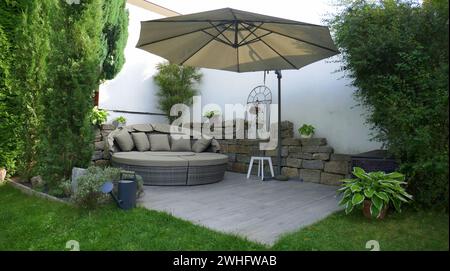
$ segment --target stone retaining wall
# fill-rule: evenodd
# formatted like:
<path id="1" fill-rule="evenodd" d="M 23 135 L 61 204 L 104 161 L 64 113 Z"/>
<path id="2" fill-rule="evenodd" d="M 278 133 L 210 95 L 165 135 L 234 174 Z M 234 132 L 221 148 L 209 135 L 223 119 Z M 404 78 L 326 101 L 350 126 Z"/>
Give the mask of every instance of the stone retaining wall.
<path id="1" fill-rule="evenodd" d="M 349 173 L 349 167 L 350 157 L 347 155 L 335 154 L 332 147 L 328 146 L 325 138 L 300 139 L 292 138 L 286 138 L 282 140 L 282 159 L 281 163 L 282 174 L 292 178 L 296 178 L 305 181 L 325 184 L 330 185 L 336 185 L 340 184 L 340 180 L 346 177 Z M 219 140 L 223 153 L 229 156 L 228 170 L 241 173 L 247 173 L 251 156 L 271 156 L 274 168 L 277 166 L 277 150 L 263 151 L 259 151 L 259 140 L 242 139 L 244 140 Z M 269 173 L 269 167 L 265 166 L 265 173 L 267 177 Z M 255 164 L 252 170 L 254 175 L 258 169 Z"/>

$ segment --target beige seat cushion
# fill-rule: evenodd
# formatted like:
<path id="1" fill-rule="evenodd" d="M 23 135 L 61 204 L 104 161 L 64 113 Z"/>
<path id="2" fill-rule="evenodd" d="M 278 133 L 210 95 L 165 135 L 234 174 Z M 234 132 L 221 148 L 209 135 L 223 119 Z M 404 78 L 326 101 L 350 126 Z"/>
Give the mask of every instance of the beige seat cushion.
<path id="1" fill-rule="evenodd" d="M 156 155 L 152 152 L 138 152 L 132 151 L 134 152 L 120 152 L 112 154 L 112 161 L 116 163 L 124 164 L 128 165 L 145 166 L 170 167 L 177 167 L 188 166 L 187 160 L 181 158 L 181 156 L 167 155 Z"/>
<path id="2" fill-rule="evenodd" d="M 208 153 L 202 152 L 204 153 L 197 153 L 193 156 L 181 156 L 179 157 L 188 161 L 189 166 L 202 166 L 219 165 L 226 164 L 228 161 L 228 156 L 227 156 L 223 154 L 212 153 Z"/>
<path id="3" fill-rule="evenodd" d="M 118 163 L 130 165 L 145 166 L 173 167 L 182 166 L 199 166 L 220 165 L 228 163 L 228 156 L 222 154 L 212 153 L 175 152 L 155 152 L 151 151 L 143 152 L 138 152 L 134 151 L 132 152 L 117 152 L 112 155 L 112 161 Z"/>

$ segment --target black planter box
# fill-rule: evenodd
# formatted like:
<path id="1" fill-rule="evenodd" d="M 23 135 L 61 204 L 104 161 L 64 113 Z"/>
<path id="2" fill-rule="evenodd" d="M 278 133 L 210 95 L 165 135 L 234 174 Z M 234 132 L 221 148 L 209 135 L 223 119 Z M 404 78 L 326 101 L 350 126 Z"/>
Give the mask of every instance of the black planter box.
<path id="1" fill-rule="evenodd" d="M 365 170 L 366 172 L 381 171 L 388 173 L 398 170 L 398 164 L 394 158 L 388 155 L 387 151 L 383 150 L 374 150 L 371 151 L 354 155 L 351 156 L 351 167 L 359 167 Z"/>

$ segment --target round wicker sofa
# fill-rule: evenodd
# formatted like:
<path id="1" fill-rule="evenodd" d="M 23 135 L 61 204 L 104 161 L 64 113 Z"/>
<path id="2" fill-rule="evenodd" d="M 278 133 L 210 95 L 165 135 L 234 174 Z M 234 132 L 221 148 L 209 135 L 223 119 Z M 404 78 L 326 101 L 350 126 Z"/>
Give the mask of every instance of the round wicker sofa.
<path id="1" fill-rule="evenodd" d="M 120 131 L 125 129 L 130 133 L 138 132 L 168 134 L 170 133 L 169 125 L 159 124 L 147 124 L 143 125 L 133 125 L 119 128 L 110 133 L 108 137 L 107 143 L 112 166 L 133 171 L 142 177 L 145 185 L 158 185 L 162 186 L 173 185 L 196 185 L 214 183 L 223 180 L 224 174 L 227 166 L 228 158 L 226 155 L 220 154 L 220 144 L 214 139 L 212 139 L 210 147 L 204 152 L 197 153 L 193 152 L 153 151 L 145 151 L 141 152 L 134 150 L 127 152 L 121 151 L 114 139 L 115 135 Z M 192 143 L 196 139 L 190 139 Z"/>

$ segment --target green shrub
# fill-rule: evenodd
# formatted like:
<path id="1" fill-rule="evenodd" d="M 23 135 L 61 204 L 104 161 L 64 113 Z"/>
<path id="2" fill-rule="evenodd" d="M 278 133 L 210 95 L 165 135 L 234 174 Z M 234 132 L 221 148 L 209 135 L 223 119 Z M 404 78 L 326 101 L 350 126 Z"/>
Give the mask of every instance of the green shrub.
<path id="1" fill-rule="evenodd" d="M 2 52 L 0 55 L 0 168 L 2 167 L 7 169 L 9 173 L 13 173 L 15 169 L 15 160 L 18 154 L 18 151 L 20 146 L 16 136 L 19 125 L 19 121 L 16 115 L 14 115 L 14 97 L 11 96 L 10 75 L 10 60 L 9 56 L 10 46 L 9 42 L 1 26 L 0 27 L 0 52 Z"/>
<path id="2" fill-rule="evenodd" d="M 201 81 L 202 75 L 199 71 L 199 69 L 187 66 L 182 66 L 166 62 L 157 64 L 158 73 L 154 77 L 154 82 L 158 85 L 159 89 L 157 93 L 159 105 L 159 109 L 165 113 L 169 121 L 171 122 L 177 118 L 176 116 L 170 116 L 170 111 L 173 105 L 180 104 L 191 105 L 193 96 L 197 95 L 197 91 L 193 86 Z"/>
<path id="3" fill-rule="evenodd" d="M 125 124 L 126 122 L 126 118 L 122 116 L 120 116 L 116 118 L 115 121 L 120 124 Z"/>
<path id="4" fill-rule="evenodd" d="M 133 172 L 123 171 L 121 169 L 109 167 L 105 168 L 97 167 L 89 167 L 86 174 L 79 177 L 77 181 L 78 184 L 76 193 L 74 193 L 73 198 L 75 202 L 79 206 L 83 208 L 92 209 L 110 201 L 110 196 L 102 193 L 100 189 L 103 184 L 108 181 L 112 182 L 114 186 L 113 192 L 117 194 L 118 181 L 120 180 L 121 171 L 126 176 Z M 137 181 L 137 197 L 141 196 L 143 192 L 143 184 L 142 177 L 136 175 Z"/>
<path id="5" fill-rule="evenodd" d="M 449 129 L 448 112 L 448 47 L 448 1 L 438 0 L 425 1 L 421 4 L 405 1 L 364 1 L 345 1 L 342 11 L 329 21 L 335 33 L 335 39 L 342 53 L 343 59 L 342 70 L 346 72 L 357 90 L 355 96 L 362 106 L 367 108 L 367 122 L 372 126 L 374 139 L 382 142 L 393 155 L 401 161 L 401 172 L 406 174 L 410 184 L 408 188 L 415 198 L 416 202 L 423 206 L 449 207 L 448 194 L 448 148 Z"/>
<path id="6" fill-rule="evenodd" d="M 58 197 L 67 198 L 71 197 L 73 192 L 72 189 L 72 185 L 70 180 L 62 180 L 62 181 L 58 183 L 56 187 L 53 187 L 50 191 L 49 189 L 49 194 Z"/>
<path id="7" fill-rule="evenodd" d="M 357 178 L 343 180 L 343 187 L 337 190 L 344 195 L 339 204 L 344 206 L 347 214 L 351 212 L 356 207 L 361 207 L 366 199 L 372 202 L 370 212 L 373 217 L 378 217 L 382 210 L 392 204 L 397 212 L 401 212 L 401 207 L 402 203 L 408 203 L 413 198 L 405 190 L 404 186 L 406 185 L 405 178 L 403 174 L 396 172 L 386 174 L 385 172 L 373 172 L 367 173 L 361 168 L 355 167 L 352 173 Z"/>
<path id="8" fill-rule="evenodd" d="M 126 9 L 126 0 L 116 0 L 112 1 L 108 0 L 104 0 L 103 7 L 103 11 L 104 23 L 103 30 L 106 46 L 105 45 L 106 53 L 103 60 L 102 69 L 101 80 L 109 80 L 114 78 L 120 71 L 125 63 L 124 50 L 126 46 L 128 37 L 128 12 Z"/>
<path id="9" fill-rule="evenodd" d="M 91 112 L 90 118 L 91 124 L 98 127 L 105 123 L 109 114 L 106 110 L 98 109 L 98 107 L 96 106 L 94 107 L 93 108 Z"/>

